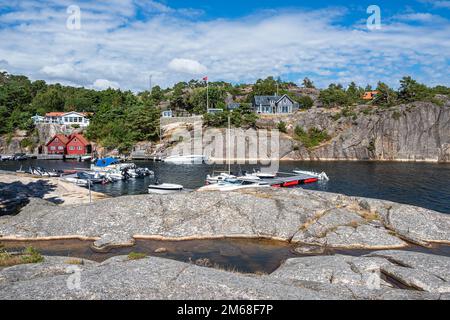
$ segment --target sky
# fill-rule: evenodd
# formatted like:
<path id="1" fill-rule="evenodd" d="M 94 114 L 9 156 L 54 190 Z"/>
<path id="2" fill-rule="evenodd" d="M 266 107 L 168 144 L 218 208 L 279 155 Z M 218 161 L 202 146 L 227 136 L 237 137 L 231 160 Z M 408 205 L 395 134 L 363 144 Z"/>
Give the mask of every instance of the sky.
<path id="1" fill-rule="evenodd" d="M 119 88 L 124 90 L 141 91 L 149 88 L 150 83 L 166 87 L 178 82 L 209 77 L 210 81 L 228 81 L 234 83 L 252 83 L 261 78 L 272 76 L 300 84 L 305 77 L 310 77 L 318 87 L 325 87 L 332 83 L 347 85 L 353 81 L 362 86 L 383 81 L 396 88 L 402 76 L 409 75 L 421 82 L 432 86 L 440 84 L 450 86 L 450 0 L 327 1 L 285 0 L 110 0 L 106 1 L 68 0 L 0 0 L 0 69 L 13 74 L 24 74 L 33 80 L 42 79 L 48 82 L 98 89 Z M 379 7 L 380 23 L 374 25 L 376 13 L 373 4 Z"/>

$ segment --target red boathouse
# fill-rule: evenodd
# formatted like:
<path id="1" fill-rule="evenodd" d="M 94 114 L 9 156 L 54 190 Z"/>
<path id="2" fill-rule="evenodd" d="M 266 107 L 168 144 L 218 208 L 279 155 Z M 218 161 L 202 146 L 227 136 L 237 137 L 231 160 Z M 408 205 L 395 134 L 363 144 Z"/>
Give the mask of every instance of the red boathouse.
<path id="1" fill-rule="evenodd" d="M 70 136 L 69 135 L 69 140 L 66 146 L 67 154 L 68 155 L 85 155 L 91 153 L 91 146 L 88 140 L 87 140 L 80 134 L 74 134 Z"/>
<path id="2" fill-rule="evenodd" d="M 66 146 L 69 140 L 67 137 L 62 134 L 56 134 L 46 145 L 48 154 L 60 154 L 64 155 L 66 152 Z"/>

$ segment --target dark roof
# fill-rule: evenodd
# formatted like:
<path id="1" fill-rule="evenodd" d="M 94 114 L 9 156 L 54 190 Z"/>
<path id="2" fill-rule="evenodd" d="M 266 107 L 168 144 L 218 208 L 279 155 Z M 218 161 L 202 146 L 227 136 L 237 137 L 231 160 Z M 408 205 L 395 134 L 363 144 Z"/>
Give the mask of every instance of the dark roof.
<path id="1" fill-rule="evenodd" d="M 270 105 L 271 102 L 276 103 L 280 100 L 284 98 L 285 96 L 291 100 L 294 104 L 294 102 L 287 94 L 280 96 L 256 96 L 254 97 L 254 101 L 256 105 Z"/>
<path id="2" fill-rule="evenodd" d="M 239 103 L 230 103 L 227 105 L 227 109 L 232 110 L 237 109 L 242 106 L 241 105 L 240 103 Z"/>

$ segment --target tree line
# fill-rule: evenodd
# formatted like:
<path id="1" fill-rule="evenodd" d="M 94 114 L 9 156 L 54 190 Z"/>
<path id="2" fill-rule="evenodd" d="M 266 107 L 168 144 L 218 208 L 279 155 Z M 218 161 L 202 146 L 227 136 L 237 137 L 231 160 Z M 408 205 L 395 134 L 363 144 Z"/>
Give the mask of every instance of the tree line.
<path id="1" fill-rule="evenodd" d="M 122 152 L 129 151 L 137 141 L 151 141 L 159 138 L 159 120 L 161 107 L 191 114 L 203 114 L 206 125 L 219 127 L 226 125 L 229 115 L 233 126 L 254 127 L 258 116 L 251 110 L 251 103 L 255 95 L 287 94 L 304 109 L 312 108 L 314 102 L 308 94 L 298 94 L 291 88 L 298 88 L 295 83 L 282 81 L 273 77 L 258 80 L 253 84 L 232 84 L 221 81 L 209 83 L 208 91 L 204 81 L 195 80 L 180 82 L 169 88 L 154 87 L 150 90 L 137 93 L 115 89 L 108 89 L 100 91 L 84 88 L 65 86 L 58 84 L 48 84 L 43 80 L 32 81 L 25 76 L 0 72 L 0 134 L 11 134 L 18 129 L 30 132 L 35 128 L 30 117 L 37 114 L 42 115 L 51 111 L 67 112 L 72 111 L 93 113 L 86 135 L 92 140 L 109 149 L 117 148 Z M 450 94 L 450 88 L 442 86 L 429 87 L 416 81 L 410 77 L 404 77 L 400 82 L 400 87 L 396 91 L 381 81 L 374 90 L 369 86 L 362 88 L 353 83 L 346 88 L 339 84 L 332 84 L 324 90 L 315 90 L 323 107 L 344 107 L 362 102 L 362 97 L 365 91 L 377 90 L 378 93 L 370 103 L 384 107 L 420 100 L 433 101 L 436 94 Z M 232 112 L 226 111 L 226 104 L 231 101 L 238 101 L 241 107 Z M 207 114 L 207 94 L 209 98 L 209 108 L 224 109 L 223 113 Z M 307 89 L 315 89 L 314 83 L 306 77 L 301 86 Z"/>

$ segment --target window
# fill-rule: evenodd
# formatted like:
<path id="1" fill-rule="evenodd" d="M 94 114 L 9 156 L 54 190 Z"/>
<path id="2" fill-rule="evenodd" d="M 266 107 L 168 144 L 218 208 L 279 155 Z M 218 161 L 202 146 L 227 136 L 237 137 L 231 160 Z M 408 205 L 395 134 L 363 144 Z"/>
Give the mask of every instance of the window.
<path id="1" fill-rule="evenodd" d="M 64 122 L 69 122 L 69 121 L 68 117 L 65 117 L 64 120 Z"/>
<path id="2" fill-rule="evenodd" d="M 58 150 L 64 150 L 64 147 L 62 146 L 58 146 Z"/>
<path id="3" fill-rule="evenodd" d="M 55 146 L 51 146 L 50 149 L 51 150 L 53 151 L 57 149 L 56 148 Z"/>
<path id="4" fill-rule="evenodd" d="M 57 138 L 55 138 L 55 142 L 58 142 L 60 140 Z"/>
<path id="5" fill-rule="evenodd" d="M 70 148 L 68 148 L 72 151 L 76 149 L 75 148 L 74 146 L 70 146 Z"/>
<path id="6" fill-rule="evenodd" d="M 78 122 L 82 123 L 83 122 L 83 118 L 81 117 L 79 117 L 78 120 Z"/>
<path id="7" fill-rule="evenodd" d="M 78 146 L 78 150 L 81 151 L 82 150 L 82 146 Z"/>

